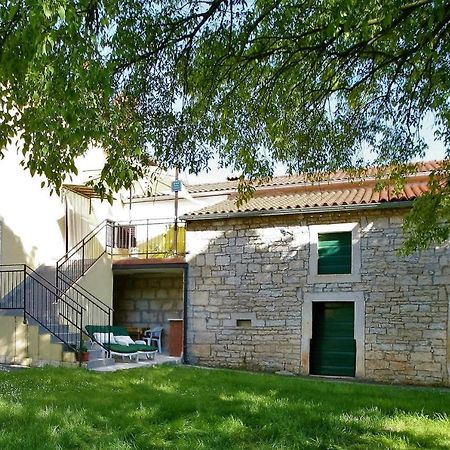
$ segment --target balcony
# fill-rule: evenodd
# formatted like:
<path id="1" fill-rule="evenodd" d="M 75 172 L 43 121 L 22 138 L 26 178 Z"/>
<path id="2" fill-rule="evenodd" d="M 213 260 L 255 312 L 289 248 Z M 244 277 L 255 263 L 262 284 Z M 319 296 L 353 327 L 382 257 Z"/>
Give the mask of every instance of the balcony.
<path id="1" fill-rule="evenodd" d="M 144 259 L 157 259 L 184 258 L 185 254 L 185 244 L 186 232 L 184 223 L 177 224 L 164 222 L 156 222 L 149 219 L 124 222 L 112 222 L 108 228 L 107 239 L 107 249 L 114 261 L 122 260 L 131 258 Z"/>

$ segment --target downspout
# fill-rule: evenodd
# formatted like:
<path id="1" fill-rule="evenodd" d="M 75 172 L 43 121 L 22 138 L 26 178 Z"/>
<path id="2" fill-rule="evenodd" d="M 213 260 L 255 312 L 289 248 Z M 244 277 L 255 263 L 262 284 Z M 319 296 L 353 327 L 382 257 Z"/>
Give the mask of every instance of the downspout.
<path id="1" fill-rule="evenodd" d="M 176 256 L 178 253 L 178 207 L 179 195 L 178 190 L 175 191 L 174 206 L 174 214 L 175 218 L 174 225 L 174 233 L 173 248 L 173 252 Z M 175 180 L 178 181 L 179 177 L 179 171 L 178 167 L 176 167 L 175 172 Z"/>
<path id="2" fill-rule="evenodd" d="M 129 216 L 129 220 L 131 224 L 132 216 L 132 189 L 130 186 L 129 195 L 129 212 L 128 210 Z"/>
<path id="3" fill-rule="evenodd" d="M 185 364 L 187 363 L 187 328 L 188 324 L 187 319 L 188 289 L 188 273 L 189 267 L 187 263 L 183 269 L 183 328 L 183 352 L 182 363 Z"/>
<path id="4" fill-rule="evenodd" d="M 64 195 L 65 211 L 65 253 L 67 254 L 69 250 L 69 241 L 68 243 L 69 236 L 69 232 L 68 213 L 68 209 L 67 194 Z"/>

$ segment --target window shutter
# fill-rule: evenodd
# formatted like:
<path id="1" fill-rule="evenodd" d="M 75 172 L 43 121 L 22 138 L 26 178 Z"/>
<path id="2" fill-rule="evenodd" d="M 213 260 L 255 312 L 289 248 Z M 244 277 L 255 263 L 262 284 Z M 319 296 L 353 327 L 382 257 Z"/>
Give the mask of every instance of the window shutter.
<path id="1" fill-rule="evenodd" d="M 135 226 L 116 226 L 116 248 L 124 248 L 124 249 L 136 247 L 136 233 Z"/>
<path id="2" fill-rule="evenodd" d="M 318 274 L 351 274 L 352 243 L 352 232 L 340 232 L 338 233 L 324 233 L 318 235 Z"/>

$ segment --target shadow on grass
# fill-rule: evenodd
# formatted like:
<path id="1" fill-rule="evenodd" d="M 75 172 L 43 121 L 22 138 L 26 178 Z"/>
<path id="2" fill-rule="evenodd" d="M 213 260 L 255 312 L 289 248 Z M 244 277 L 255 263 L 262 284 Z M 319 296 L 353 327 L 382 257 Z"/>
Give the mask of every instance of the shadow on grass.
<path id="1" fill-rule="evenodd" d="M 163 367 L 111 373 L 95 373 L 70 369 L 37 369 L 21 372 L 0 374 L 0 448 L 69 449 L 89 448 L 128 449 L 186 448 L 225 449 L 232 448 L 364 449 L 405 449 L 426 448 L 438 450 L 450 448 L 450 393 L 433 390 L 420 391 L 386 387 L 346 384 L 227 371 L 208 371 L 199 369 Z"/>

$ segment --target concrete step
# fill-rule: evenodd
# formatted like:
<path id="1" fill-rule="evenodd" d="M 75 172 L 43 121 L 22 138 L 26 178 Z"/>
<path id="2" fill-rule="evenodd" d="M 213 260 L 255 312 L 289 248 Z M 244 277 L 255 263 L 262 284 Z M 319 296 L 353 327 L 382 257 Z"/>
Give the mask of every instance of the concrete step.
<path id="1" fill-rule="evenodd" d="M 16 309 L 0 309 L 0 317 L 4 316 L 15 317 L 20 318 L 23 322 L 23 311 Z M 63 324 L 59 324 L 56 319 L 53 319 L 48 326 L 51 330 L 57 330 L 64 334 L 69 334 L 69 329 L 68 325 Z M 27 325 L 33 326 L 37 326 L 39 328 L 39 332 L 43 334 L 49 332 L 49 330 L 40 324 L 42 323 L 27 315 L 26 320 Z M 54 336 L 54 343 L 60 343 L 61 341 Z"/>
<path id="2" fill-rule="evenodd" d="M 63 332 L 58 332 L 58 336 L 65 342 L 66 342 L 70 344 L 78 344 L 79 337 L 79 333 L 70 331 L 67 331 Z"/>
<path id="3" fill-rule="evenodd" d="M 76 353 L 71 351 L 63 351 L 62 354 L 62 362 L 69 363 L 77 363 L 76 357 Z"/>
<path id="4" fill-rule="evenodd" d="M 104 354 L 103 350 L 99 349 L 95 349 L 91 350 L 88 350 L 89 358 L 89 360 L 94 360 L 103 358 L 103 354 Z"/>
<path id="5" fill-rule="evenodd" d="M 0 356 L 0 363 L 5 364 L 11 364 L 19 366 L 24 366 L 29 367 L 31 366 L 33 361 L 32 358 L 26 357 L 14 357 Z"/>
<path id="6" fill-rule="evenodd" d="M 170 360 L 167 360 L 159 362 L 160 365 L 182 365 L 182 361 L 181 358 L 174 358 Z"/>
<path id="7" fill-rule="evenodd" d="M 55 342 L 52 335 L 48 332 L 42 332 L 37 325 L 24 324 L 22 316 L 0 316 L 0 362 L 6 362 L 19 364 L 25 366 L 39 366 L 48 364 L 52 365 L 69 364 L 75 364 L 75 353 L 72 351 L 68 351 L 67 347 L 61 341 Z"/>
<path id="8" fill-rule="evenodd" d="M 112 358 L 100 358 L 92 360 L 91 360 L 87 362 L 87 369 L 90 370 L 95 370 L 96 368 L 105 367 L 111 366 L 115 364 L 115 360 Z"/>
<path id="9" fill-rule="evenodd" d="M 59 336 L 61 336 L 61 340 L 53 334 L 51 334 L 51 339 L 53 343 L 58 343 L 63 344 L 65 343 L 72 344 L 78 347 L 79 343 L 78 341 L 79 337 L 78 333 L 69 331 L 68 326 L 66 325 L 62 325 L 50 324 L 49 329 L 53 331 L 57 331 Z M 31 318 L 28 320 L 28 324 L 38 326 L 40 334 L 49 333 L 49 331 L 43 326 Z"/>
<path id="10" fill-rule="evenodd" d="M 0 309 L 0 316 L 14 316 L 23 317 L 23 310 L 17 309 Z"/>

